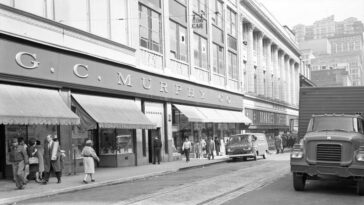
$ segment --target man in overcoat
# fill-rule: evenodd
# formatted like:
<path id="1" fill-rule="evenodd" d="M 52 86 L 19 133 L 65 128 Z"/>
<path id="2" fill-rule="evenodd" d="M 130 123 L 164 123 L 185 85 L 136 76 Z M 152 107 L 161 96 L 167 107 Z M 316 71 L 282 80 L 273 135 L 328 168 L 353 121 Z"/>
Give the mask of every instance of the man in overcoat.
<path id="1" fill-rule="evenodd" d="M 47 184 L 52 170 L 55 174 L 57 178 L 57 183 L 61 183 L 61 171 L 62 167 L 61 166 L 61 155 L 59 143 L 56 136 L 55 136 L 53 140 L 52 135 L 48 135 L 45 142 L 44 147 L 44 179 L 43 184 Z"/>

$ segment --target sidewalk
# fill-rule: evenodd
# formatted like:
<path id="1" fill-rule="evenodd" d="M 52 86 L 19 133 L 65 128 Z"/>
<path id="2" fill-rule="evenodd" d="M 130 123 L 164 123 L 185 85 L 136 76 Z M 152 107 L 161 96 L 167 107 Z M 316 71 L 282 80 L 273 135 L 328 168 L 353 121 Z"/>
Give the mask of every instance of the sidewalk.
<path id="1" fill-rule="evenodd" d="M 182 170 L 206 166 L 217 163 L 227 162 L 228 158 L 219 156 L 213 160 L 203 159 L 196 159 L 192 158 L 190 162 L 186 163 L 184 159 L 177 161 L 160 163 L 160 165 L 152 165 L 154 164 L 131 167 L 113 168 L 97 168 L 95 175 L 96 182 L 85 184 L 82 182 L 84 175 L 83 173 L 78 173 L 77 175 L 63 176 L 61 184 L 57 184 L 55 177 L 50 178 L 50 182 L 46 185 L 42 185 L 32 181 L 27 184 L 23 190 L 16 189 L 15 184 L 10 180 L 0 180 L 0 204 L 12 204 L 20 201 L 63 193 L 87 189 L 96 187 L 116 184 L 165 174 L 176 172 Z"/>

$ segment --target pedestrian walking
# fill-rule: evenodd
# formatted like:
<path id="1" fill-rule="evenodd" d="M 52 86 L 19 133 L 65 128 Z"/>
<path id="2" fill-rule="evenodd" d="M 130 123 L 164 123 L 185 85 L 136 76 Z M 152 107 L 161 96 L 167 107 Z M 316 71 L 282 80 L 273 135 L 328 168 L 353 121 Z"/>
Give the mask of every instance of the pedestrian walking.
<path id="1" fill-rule="evenodd" d="M 43 184 L 47 184 L 49 180 L 50 174 L 53 170 L 55 173 L 57 179 L 57 183 L 61 183 L 61 159 L 60 154 L 61 156 L 59 143 L 57 139 L 57 136 L 52 137 L 52 135 L 47 135 L 46 140 L 44 146 L 44 179 L 42 183 Z"/>
<path id="2" fill-rule="evenodd" d="M 190 143 L 188 136 L 187 138 L 186 136 L 185 141 L 183 144 L 182 149 L 185 154 L 186 158 L 186 162 L 189 162 L 190 160 L 189 156 L 192 144 L 191 146 L 191 141 Z"/>
<path id="3" fill-rule="evenodd" d="M 11 142 L 11 150 L 9 154 L 9 161 L 11 162 L 13 169 L 15 172 L 15 183 L 17 188 L 20 189 L 24 189 L 25 181 L 24 175 L 25 167 L 29 162 L 28 160 L 28 156 L 24 147 L 25 146 L 20 146 L 17 139 L 13 138 Z"/>
<path id="4" fill-rule="evenodd" d="M 39 179 L 38 173 L 39 171 L 39 155 L 35 139 L 30 139 L 29 142 L 28 154 L 29 158 L 29 171 L 28 180 L 35 180 L 36 182 L 40 182 Z"/>
<path id="5" fill-rule="evenodd" d="M 36 173 L 36 177 L 39 182 L 41 182 L 43 180 L 44 166 L 44 162 L 43 158 L 44 154 L 44 147 L 42 146 L 40 141 L 38 140 L 36 140 L 36 145 L 38 161 L 39 161 L 38 166 L 38 172 Z"/>
<path id="6" fill-rule="evenodd" d="M 87 140 L 83 149 L 81 153 L 82 158 L 83 156 L 84 169 L 85 177 L 84 175 L 83 183 L 87 184 L 88 183 L 87 180 L 88 176 L 90 176 L 91 182 L 95 182 L 95 179 L 93 178 L 95 171 L 95 166 L 94 161 L 95 159 L 98 163 L 100 160 L 96 153 L 94 149 L 92 148 L 93 144 L 92 140 Z"/>
<path id="7" fill-rule="evenodd" d="M 275 153 L 279 154 L 280 152 L 283 153 L 283 148 L 281 135 L 279 133 L 275 138 L 275 144 L 276 150 L 277 152 Z"/>
<path id="8" fill-rule="evenodd" d="M 197 141 L 194 146 L 195 154 L 196 154 L 196 158 L 199 158 L 197 159 L 201 158 L 202 150 L 201 142 L 199 141 Z"/>
<path id="9" fill-rule="evenodd" d="M 216 136 L 215 138 L 215 142 L 214 140 L 215 144 L 216 152 L 216 156 L 219 156 L 220 154 L 220 141 Z"/>
<path id="10" fill-rule="evenodd" d="M 156 135 L 153 141 L 153 147 L 154 151 L 153 156 L 153 164 L 157 164 L 156 163 L 160 164 L 161 158 L 161 151 L 162 143 L 159 137 L 157 136 Z"/>
<path id="11" fill-rule="evenodd" d="M 24 147 L 25 150 L 28 158 L 29 160 L 29 156 L 28 153 L 29 153 L 27 144 L 25 142 L 23 137 L 19 137 L 18 140 L 18 146 L 20 146 Z M 29 171 L 29 163 L 25 165 L 24 176 L 24 184 L 27 184 L 28 180 L 27 177 L 28 179 Z"/>
<path id="12" fill-rule="evenodd" d="M 207 145 L 206 149 L 207 149 L 208 160 L 212 159 L 213 161 L 214 157 L 215 145 L 213 138 L 212 137 L 208 139 Z"/>
<path id="13" fill-rule="evenodd" d="M 202 138 L 200 142 L 202 149 L 202 157 L 205 158 L 206 156 L 206 146 L 207 144 L 204 138 Z"/>

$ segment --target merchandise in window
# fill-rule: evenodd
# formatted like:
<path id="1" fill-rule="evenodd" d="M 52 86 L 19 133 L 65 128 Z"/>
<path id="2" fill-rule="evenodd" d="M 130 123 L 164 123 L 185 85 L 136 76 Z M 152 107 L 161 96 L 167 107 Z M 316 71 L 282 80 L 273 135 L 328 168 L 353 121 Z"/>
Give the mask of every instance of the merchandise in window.
<path id="1" fill-rule="evenodd" d="M 116 146 L 117 154 L 133 153 L 133 140 L 132 135 L 133 137 L 133 131 L 131 130 L 121 129 L 117 129 L 116 132 Z"/>

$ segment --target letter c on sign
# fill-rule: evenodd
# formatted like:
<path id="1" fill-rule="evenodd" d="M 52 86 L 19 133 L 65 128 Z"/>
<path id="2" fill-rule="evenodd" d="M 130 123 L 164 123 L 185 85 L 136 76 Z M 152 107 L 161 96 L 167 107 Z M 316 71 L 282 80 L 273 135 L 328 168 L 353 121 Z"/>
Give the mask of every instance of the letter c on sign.
<path id="1" fill-rule="evenodd" d="M 16 54 L 15 59 L 17 64 L 23 68 L 30 69 L 34 69 L 39 67 L 40 62 L 36 61 L 37 60 L 36 58 L 36 54 L 32 54 L 27 52 L 20 52 Z M 24 65 L 24 63 L 22 61 L 22 56 L 24 56 L 25 55 L 29 56 L 33 59 L 29 62 L 33 65 Z"/>
<path id="2" fill-rule="evenodd" d="M 87 71 L 88 71 L 88 67 L 87 65 L 79 64 L 75 64 L 73 70 L 75 75 L 80 78 L 87 78 L 88 76 L 88 74 L 87 73 L 83 75 L 79 73 L 79 68 L 83 68 Z"/>

